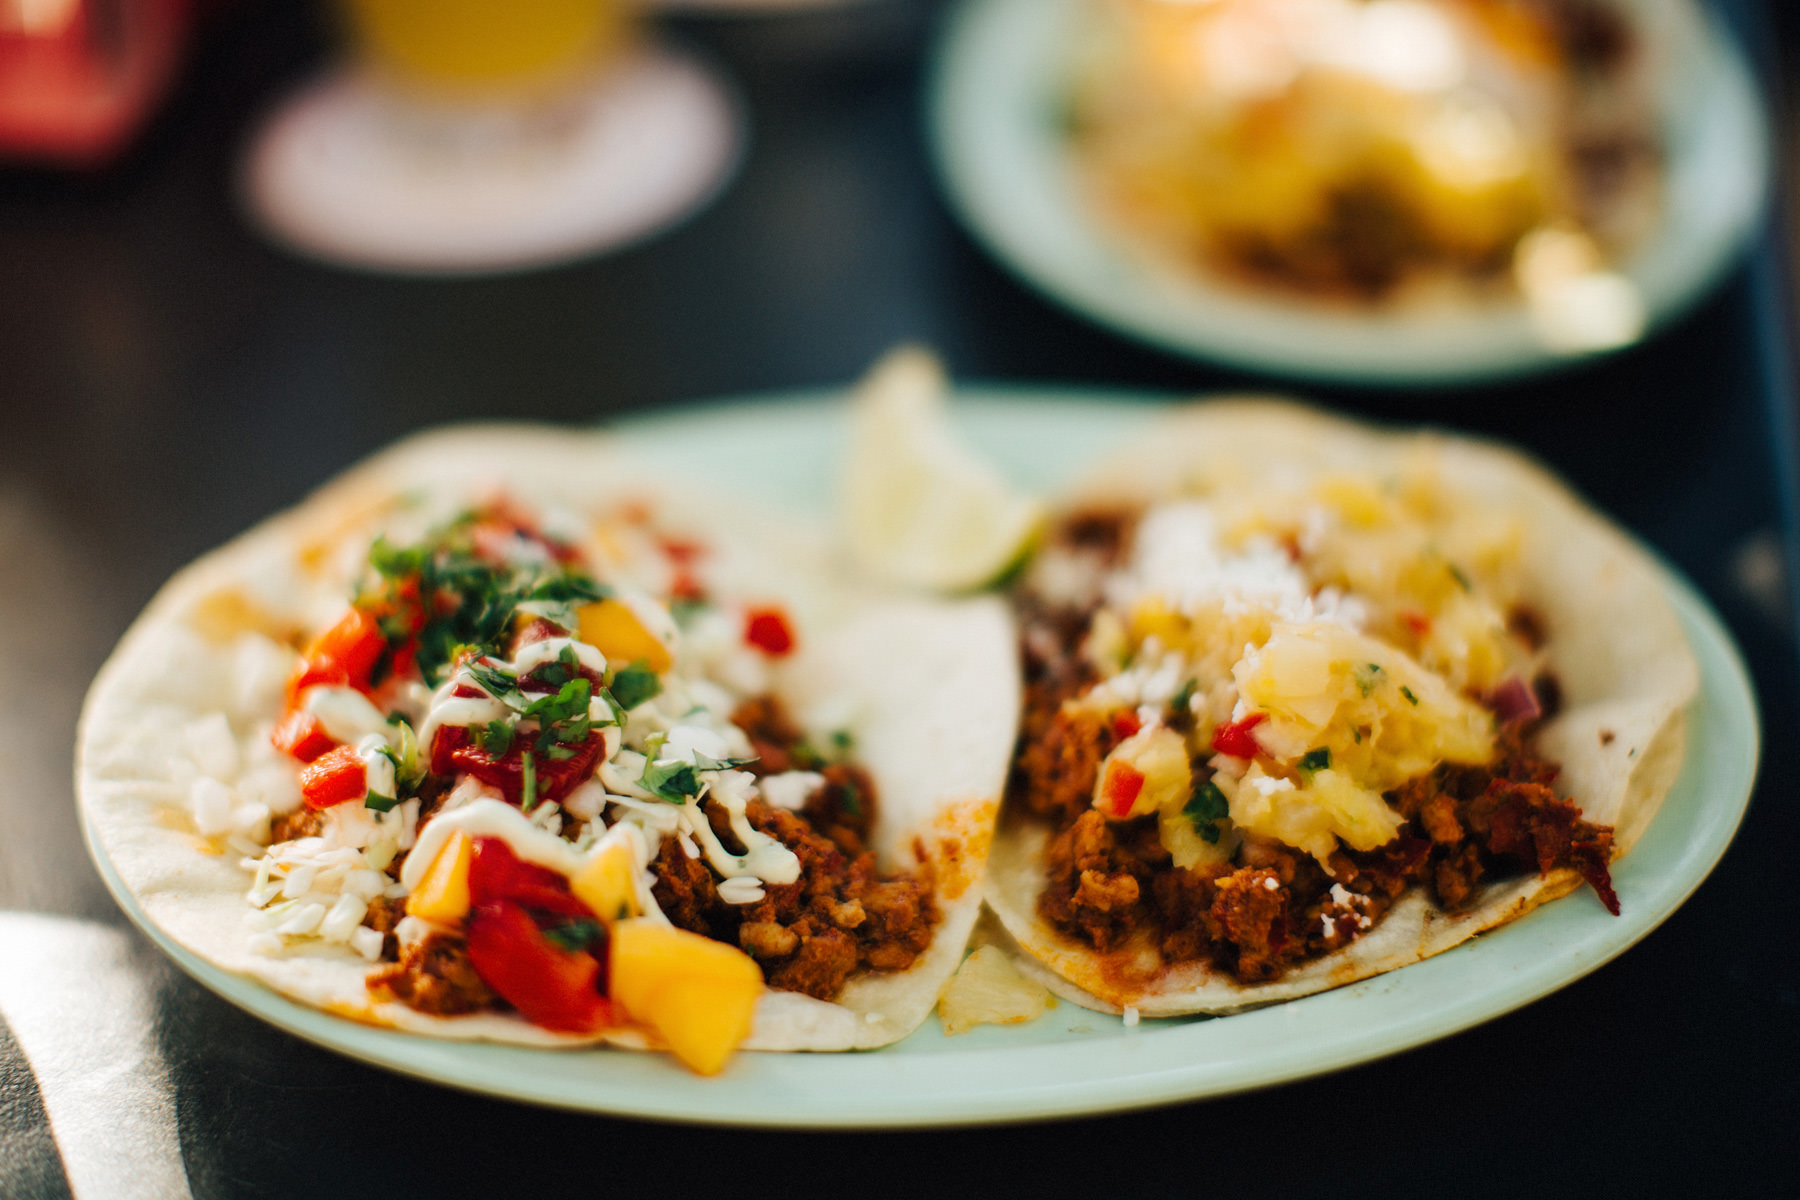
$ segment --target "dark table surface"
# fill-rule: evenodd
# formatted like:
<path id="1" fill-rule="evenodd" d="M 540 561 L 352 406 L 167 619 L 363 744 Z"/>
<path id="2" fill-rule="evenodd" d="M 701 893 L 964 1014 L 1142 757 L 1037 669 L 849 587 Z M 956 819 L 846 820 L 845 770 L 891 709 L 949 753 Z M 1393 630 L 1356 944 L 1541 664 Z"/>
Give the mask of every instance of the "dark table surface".
<path id="1" fill-rule="evenodd" d="M 1534 450 L 1694 580 L 1737 635 L 1760 693 L 1766 739 L 1758 793 L 1731 851 L 1686 906 L 1623 958 L 1526 1009 L 1393 1059 L 1259 1093 L 1067 1123 L 899 1134 L 804 1134 L 692 1129 L 533 1109 L 397 1077 L 312 1047 L 239 1012 L 171 968 L 123 921 L 83 849 L 69 780 L 75 718 L 86 685 L 129 620 L 173 570 L 396 436 L 428 424 L 497 415 L 587 421 L 701 397 L 844 382 L 901 339 L 934 344 L 960 377 L 1138 386 L 1180 392 L 1283 385 L 1143 350 L 1050 306 L 987 260 L 957 228 L 932 184 L 920 131 L 920 78 L 935 6 L 883 2 L 850 16 L 681 20 L 673 32 L 708 51 L 740 83 L 753 122 L 751 152 L 723 197 L 685 225 L 624 253 L 515 277 L 431 282 L 353 273 L 290 257 L 256 237 L 234 210 L 230 175 L 255 113 L 320 64 L 329 42 L 310 9 L 271 1 L 225 8 L 207 28 L 180 91 L 129 160 L 94 178 L 0 171 L 0 825 L 0 1000 L 35 986 L 47 935 L 99 949 L 90 992 L 123 989 L 147 1033 L 152 1097 L 118 1084 L 138 1158 L 123 1157 L 104 1116 L 109 1092 L 0 1026 L 0 1196 L 141 1193 L 379 1195 L 656 1194 L 702 1188 L 848 1193 L 1345 1195 L 1781 1194 L 1797 1186 L 1800 941 L 1794 914 L 1796 652 L 1779 566 L 1792 447 L 1782 252 L 1770 237 L 1700 306 L 1640 347 L 1593 365 L 1506 386 L 1399 392 L 1305 387 L 1306 393 L 1352 412 L 1493 432 Z M 84 1087 L 100 1110 L 88 1124 L 60 1116 Z M 1767 37 L 1754 5 L 1726 5 L 1733 16 Z M 87 1040 L 111 1018 L 69 1018 Z"/>

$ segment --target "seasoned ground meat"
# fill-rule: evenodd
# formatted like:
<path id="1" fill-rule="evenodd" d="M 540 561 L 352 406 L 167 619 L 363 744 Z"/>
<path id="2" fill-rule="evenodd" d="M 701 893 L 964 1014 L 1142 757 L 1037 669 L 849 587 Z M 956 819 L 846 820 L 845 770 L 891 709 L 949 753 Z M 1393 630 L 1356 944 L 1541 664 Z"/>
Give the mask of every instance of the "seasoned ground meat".
<path id="1" fill-rule="evenodd" d="M 847 854 L 834 839 L 821 834 L 805 816 L 753 801 L 745 812 L 752 826 L 786 844 L 801 859 L 801 878 L 791 885 L 765 885 L 765 898 L 750 905 L 732 905 L 720 898 L 712 872 L 702 859 L 690 858 L 676 840 L 665 841 L 651 869 L 656 879 L 653 892 L 659 906 L 675 925 L 741 946 L 761 963 L 769 986 L 827 999 L 835 996 L 851 973 L 860 969 L 899 970 L 907 968 L 928 945 L 939 917 L 927 873 L 882 878 L 871 853 Z"/>
<path id="2" fill-rule="evenodd" d="M 271 845 L 304 837 L 318 836 L 323 827 L 323 812 L 301 808 L 275 819 L 271 826 Z"/>
<path id="3" fill-rule="evenodd" d="M 851 857 L 863 853 L 876 815 L 876 792 L 871 777 L 859 766 L 848 763 L 828 763 L 818 749 L 808 744 L 777 698 L 765 695 L 739 704 L 731 720 L 746 733 L 757 759 L 746 768 L 760 777 L 795 770 L 817 771 L 825 778 L 825 787 L 808 798 L 802 811 L 811 828 L 829 838 Z"/>
<path id="4" fill-rule="evenodd" d="M 1123 560 L 1137 517 L 1136 511 L 1128 508 L 1094 507 L 1067 514 L 1058 523 L 1053 535 L 1055 543 L 1097 557 L 1102 567 L 1111 567 Z"/>
<path id="5" fill-rule="evenodd" d="M 1608 876 L 1612 831 L 1582 821 L 1580 811 L 1549 788 L 1557 768 L 1527 752 L 1522 727 L 1504 730 L 1497 761 L 1486 767 L 1443 767 L 1404 785 L 1385 797 L 1408 820 L 1394 840 L 1370 852 L 1340 851 L 1323 867 L 1310 855 L 1276 843 L 1246 839 L 1234 862 L 1199 870 L 1176 868 L 1160 842 L 1154 816 L 1113 823 L 1084 802 L 1078 812 L 1064 796 L 1044 808 L 1058 827 L 1047 847 L 1047 883 L 1037 902 L 1040 914 L 1059 930 L 1102 951 L 1120 948 L 1142 928 L 1152 931 L 1165 962 L 1210 960 L 1246 983 L 1268 980 L 1292 964 L 1336 949 L 1375 924 L 1408 888 L 1422 885 L 1446 911 L 1469 903 L 1486 879 L 1572 867 L 1590 882 L 1610 911 L 1618 911 Z"/>
<path id="6" fill-rule="evenodd" d="M 1090 811 L 1100 763 L 1115 741 L 1110 726 L 1093 712 L 1058 709 L 1050 714 L 1037 736 L 1023 742 L 1015 759 L 1011 783 L 1012 794 L 1020 798 L 1032 811 L 1072 821 L 1085 811 Z M 1035 710 L 1050 702 L 1048 696 L 1034 695 L 1028 698 L 1028 706 Z"/>
<path id="7" fill-rule="evenodd" d="M 466 942 L 462 936 L 433 931 L 405 950 L 398 963 L 376 969 L 367 976 L 368 987 L 378 996 L 385 992 L 418 1011 L 433 1015 L 454 1016 L 508 1007 L 479 978 L 469 960 Z"/>

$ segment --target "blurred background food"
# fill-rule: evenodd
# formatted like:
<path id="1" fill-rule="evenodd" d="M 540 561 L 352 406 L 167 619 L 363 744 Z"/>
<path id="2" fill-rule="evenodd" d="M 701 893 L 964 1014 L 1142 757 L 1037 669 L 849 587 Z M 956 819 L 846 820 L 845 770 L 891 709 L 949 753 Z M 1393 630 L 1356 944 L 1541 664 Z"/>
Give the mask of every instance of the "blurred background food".
<path id="1" fill-rule="evenodd" d="M 1005 262 L 1052 297 L 1114 328 L 1198 357 L 1329 380 L 1420 384 L 1531 373 L 1632 344 L 1697 301 L 1740 252 L 1760 216 L 1769 176 L 1769 133 L 1748 61 L 1695 0 L 962 0 L 948 26 L 933 83 L 932 134 L 948 194 L 973 231 Z"/>
<path id="2" fill-rule="evenodd" d="M 1574 280 L 1602 273 L 1655 226 L 1662 150 L 1653 99 L 1654 55 L 1626 6 L 1613 0 L 1095 0 L 1071 98 L 1071 134 L 1091 201 L 1122 229 L 1195 268 L 1306 299 L 1367 305 L 1439 299 L 1443 290 L 1549 297 Z M 1594 291 L 1590 281 L 1587 306 L 1615 301 L 1611 339 L 1628 340 L 1642 323 L 1628 293 Z"/>

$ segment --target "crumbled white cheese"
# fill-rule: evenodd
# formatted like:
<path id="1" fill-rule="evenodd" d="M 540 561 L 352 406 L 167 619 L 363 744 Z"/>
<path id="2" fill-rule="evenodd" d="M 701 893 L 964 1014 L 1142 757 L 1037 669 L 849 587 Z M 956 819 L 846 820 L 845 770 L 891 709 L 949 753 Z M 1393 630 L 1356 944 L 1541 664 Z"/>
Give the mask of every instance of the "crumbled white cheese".
<path id="1" fill-rule="evenodd" d="M 826 785 L 824 777 L 816 772 L 802 771 L 790 771 L 764 777 L 760 782 L 760 790 L 765 801 L 774 807 L 794 811 L 801 809 L 810 796 Z"/>

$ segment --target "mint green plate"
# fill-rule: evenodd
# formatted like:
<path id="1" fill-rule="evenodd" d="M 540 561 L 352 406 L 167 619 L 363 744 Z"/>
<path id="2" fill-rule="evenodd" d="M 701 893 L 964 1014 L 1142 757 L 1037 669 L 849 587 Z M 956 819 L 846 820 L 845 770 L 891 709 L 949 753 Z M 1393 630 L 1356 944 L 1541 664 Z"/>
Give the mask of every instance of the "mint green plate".
<path id="1" fill-rule="evenodd" d="M 965 225 L 995 257 L 1048 297 L 1114 330 L 1181 354 L 1290 375 L 1342 381 L 1420 384 L 1512 376 L 1545 370 L 1569 359 L 1535 334 L 1522 302 L 1455 309 L 1362 310 L 1274 298 L 1145 259 L 1096 221 L 1078 194 L 1061 128 L 1084 0 L 965 0 L 948 21 L 934 62 L 928 127 L 940 180 Z M 1700 297 L 1735 259 L 1762 211 L 1770 176 L 1769 132 L 1761 101 L 1744 58 L 1712 19 L 1681 1 L 1623 0 L 1656 15 L 1677 53 L 1659 77 L 1659 118 L 1665 144 L 1665 192 L 1661 223 L 1620 268 L 1643 299 L 1650 327 L 1663 324 Z"/>
<path id="2" fill-rule="evenodd" d="M 220 996 L 289 1033 L 371 1064 L 474 1092 L 565 1108 L 693 1123 L 780 1127 L 888 1128 L 978 1124 L 1123 1110 L 1228 1093 L 1316 1075 L 1408 1049 L 1507 1013 L 1591 972 L 1651 932 L 1691 894 L 1722 855 L 1745 811 L 1760 745 L 1757 710 L 1741 660 L 1718 619 L 1687 583 L 1671 572 L 1664 583 L 1701 666 L 1683 774 L 1650 829 L 1614 874 L 1624 915 L 1610 918 L 1588 893 L 1578 893 L 1436 958 L 1332 992 L 1228 1018 L 1148 1021 L 1128 1029 L 1117 1019 L 1061 1004 L 1030 1025 L 980 1028 L 950 1039 L 933 1020 L 899 1044 L 879 1051 L 843 1054 L 740 1054 L 717 1079 L 696 1078 L 665 1056 L 604 1050 L 552 1051 L 431 1040 L 367 1026 L 306 1007 L 203 962 L 151 923 L 123 886 L 89 827 L 88 845 L 108 886 L 131 919 L 184 970 Z M 627 424 L 620 432 L 645 456 L 798 511 L 821 512 L 830 501 L 843 431 L 842 408 L 826 393 L 708 406 Z M 1146 397 L 1019 388 L 970 389 L 956 408 L 964 433 L 1025 487 L 1049 489 L 1140 426 L 1158 407 Z"/>

